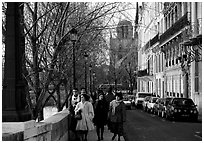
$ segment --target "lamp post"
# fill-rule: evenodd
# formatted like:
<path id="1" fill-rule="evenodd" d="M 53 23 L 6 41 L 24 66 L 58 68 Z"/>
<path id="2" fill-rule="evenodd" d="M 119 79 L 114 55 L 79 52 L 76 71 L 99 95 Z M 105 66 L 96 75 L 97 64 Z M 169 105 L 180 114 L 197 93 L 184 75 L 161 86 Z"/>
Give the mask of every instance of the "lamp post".
<path id="1" fill-rule="evenodd" d="M 94 71 L 93 72 L 93 90 L 95 93 L 95 81 L 96 75 Z"/>
<path id="2" fill-rule="evenodd" d="M 72 53 L 73 51 L 72 55 L 73 53 L 73 61 L 72 59 L 73 63 L 73 89 L 76 88 L 76 84 L 75 69 L 75 45 L 77 38 L 77 30 L 74 28 L 72 28 L 70 32 L 70 38 L 72 42 L 73 46 Z"/>
<path id="3" fill-rule="evenodd" d="M 89 91 L 90 89 L 90 94 L 92 98 L 92 86 L 91 88 L 92 84 L 91 76 L 92 74 L 92 65 L 90 63 L 89 67 L 90 77 L 90 86 L 89 84 L 90 88 Z"/>
<path id="4" fill-rule="evenodd" d="M 84 81 L 86 93 L 87 91 L 87 75 L 86 70 L 87 72 L 86 67 L 86 63 L 88 58 L 88 54 L 86 52 L 84 53 L 85 61 L 84 67 L 85 66 L 84 68 L 85 70 L 84 74 L 85 72 L 85 80 Z"/>

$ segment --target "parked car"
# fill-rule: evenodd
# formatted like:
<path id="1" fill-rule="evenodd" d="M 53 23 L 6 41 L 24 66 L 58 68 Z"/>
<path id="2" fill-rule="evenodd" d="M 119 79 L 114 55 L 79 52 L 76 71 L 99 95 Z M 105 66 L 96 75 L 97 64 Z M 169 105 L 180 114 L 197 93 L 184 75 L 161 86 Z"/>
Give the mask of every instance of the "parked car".
<path id="1" fill-rule="evenodd" d="M 150 97 L 149 101 L 147 101 L 147 105 L 146 105 L 147 107 L 147 111 L 151 113 L 153 113 L 153 107 L 156 102 L 156 99 L 157 101 L 158 97 Z"/>
<path id="2" fill-rule="evenodd" d="M 194 103 L 192 99 L 188 98 L 172 98 L 169 102 L 168 106 L 167 104 L 166 114 L 166 118 L 169 119 L 178 119 L 183 118 L 191 120 L 197 121 L 198 117 L 198 111 L 195 104 Z"/>
<path id="3" fill-rule="evenodd" d="M 126 109 L 130 109 L 131 111 L 132 105 L 131 100 L 128 98 L 124 98 L 123 101 L 125 103 Z"/>
<path id="4" fill-rule="evenodd" d="M 136 106 L 135 105 L 135 100 L 134 102 L 135 98 L 135 95 L 128 95 L 128 98 L 131 103 L 132 107 Z"/>
<path id="5" fill-rule="evenodd" d="M 167 98 L 162 98 L 162 99 L 158 104 L 158 113 L 157 111 L 158 116 L 165 117 L 166 115 L 166 107 L 171 99 L 173 98 L 169 97 L 165 97 Z"/>
<path id="6" fill-rule="evenodd" d="M 139 92 L 136 94 L 135 101 L 135 105 L 137 108 L 142 107 L 143 102 L 145 97 L 150 96 L 152 96 L 152 93 L 143 92 Z"/>
<path id="7" fill-rule="evenodd" d="M 150 100 L 151 96 L 146 96 L 144 99 L 143 104 L 142 102 L 142 107 L 144 111 L 147 111 L 147 102 Z"/>

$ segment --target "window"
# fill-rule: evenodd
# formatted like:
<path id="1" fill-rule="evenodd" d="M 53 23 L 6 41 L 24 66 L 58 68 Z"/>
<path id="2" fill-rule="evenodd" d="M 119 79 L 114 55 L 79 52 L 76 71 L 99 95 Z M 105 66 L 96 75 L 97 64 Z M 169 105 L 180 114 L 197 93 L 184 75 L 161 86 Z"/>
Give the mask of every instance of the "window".
<path id="1" fill-rule="evenodd" d="M 122 31 L 122 38 L 124 38 L 125 28 L 124 26 L 121 27 Z"/>
<path id="2" fill-rule="evenodd" d="M 125 26 L 125 31 L 124 35 L 125 33 L 124 38 L 128 38 L 128 26 Z"/>
<path id="3" fill-rule="evenodd" d="M 175 21 L 174 21 L 175 23 L 178 19 L 178 13 L 177 6 L 175 6 Z"/>
<path id="4" fill-rule="evenodd" d="M 195 62 L 195 92 L 199 92 L 199 64 L 198 66 L 199 63 L 196 59 Z M 195 56 L 198 56 L 198 50 L 199 49 L 195 50 Z"/>
<path id="5" fill-rule="evenodd" d="M 128 26 L 126 25 L 122 26 L 121 25 L 122 37 L 123 38 L 128 38 Z"/>

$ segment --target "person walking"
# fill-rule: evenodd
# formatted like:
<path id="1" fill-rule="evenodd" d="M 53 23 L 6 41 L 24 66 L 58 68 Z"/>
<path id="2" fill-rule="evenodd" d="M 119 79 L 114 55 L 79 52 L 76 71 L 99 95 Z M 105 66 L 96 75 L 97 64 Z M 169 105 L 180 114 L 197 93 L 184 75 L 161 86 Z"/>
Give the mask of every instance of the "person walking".
<path id="1" fill-rule="evenodd" d="M 94 117 L 94 112 L 92 104 L 89 101 L 89 96 L 87 94 L 83 93 L 81 95 L 81 102 L 78 103 L 75 108 L 75 114 L 77 114 L 77 112 L 81 112 L 82 118 L 82 119 L 77 121 L 76 130 L 80 139 L 80 141 L 87 141 L 88 130 L 89 131 L 94 129 L 94 125 L 92 121 Z"/>
<path id="2" fill-rule="evenodd" d="M 118 134 L 118 141 L 120 141 L 120 136 L 124 135 L 123 134 L 123 125 L 126 120 L 126 112 L 125 105 L 123 101 L 123 97 L 122 93 L 116 93 L 116 99 L 111 102 L 110 105 L 109 110 L 110 126 L 110 131 L 114 134 L 112 138 L 113 141 Z"/>
<path id="3" fill-rule="evenodd" d="M 75 108 L 76 105 L 79 101 L 80 103 L 80 93 L 79 95 L 78 90 L 76 87 L 74 90 L 73 88 L 72 94 L 71 103 L 74 108 Z"/>
<path id="4" fill-rule="evenodd" d="M 69 132 L 70 137 L 69 135 L 70 140 L 79 140 L 79 139 L 77 135 L 76 129 L 77 121 L 74 116 L 75 116 L 75 111 L 74 111 L 77 104 L 80 100 L 79 93 L 78 95 L 77 88 L 75 88 L 74 90 L 73 88 L 72 96 L 69 96 L 68 100 L 69 104 L 67 105 L 69 105 L 68 110 L 69 108 L 69 116 L 68 114 L 69 121 L 68 119 L 69 123 L 68 121 L 69 130 L 70 134 Z"/>
<path id="5" fill-rule="evenodd" d="M 108 91 L 105 97 L 107 102 L 108 102 L 108 105 L 113 99 L 114 101 L 115 97 L 112 91 L 112 87 L 109 87 Z"/>
<path id="6" fill-rule="evenodd" d="M 96 99 L 96 103 L 94 105 L 94 112 L 95 114 L 94 119 L 94 123 L 96 126 L 96 132 L 98 137 L 98 141 L 103 140 L 104 127 L 107 123 L 107 117 L 109 106 L 106 100 L 103 92 L 101 90 L 99 93 L 98 91 L 98 96 L 99 94 L 97 101 Z"/>

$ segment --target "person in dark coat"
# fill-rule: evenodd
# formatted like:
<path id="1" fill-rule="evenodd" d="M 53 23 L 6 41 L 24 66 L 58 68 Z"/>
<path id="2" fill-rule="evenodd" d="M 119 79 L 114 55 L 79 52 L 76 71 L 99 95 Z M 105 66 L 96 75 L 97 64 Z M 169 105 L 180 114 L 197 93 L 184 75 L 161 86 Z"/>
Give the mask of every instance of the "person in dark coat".
<path id="1" fill-rule="evenodd" d="M 99 92 L 98 100 L 96 100 L 96 103 L 94 105 L 94 113 L 95 111 L 94 123 L 96 126 L 96 130 L 98 138 L 98 141 L 103 140 L 104 127 L 107 123 L 108 108 L 109 108 L 108 104 L 104 96 L 103 92 Z"/>
<path id="2" fill-rule="evenodd" d="M 112 138 L 113 141 L 118 134 L 118 141 L 120 141 L 120 136 L 122 136 L 124 132 L 123 131 L 123 125 L 126 120 L 126 110 L 125 105 L 123 101 L 123 97 L 122 93 L 116 93 L 116 99 L 111 102 L 110 105 L 109 110 L 110 126 L 110 131 L 114 134 Z"/>
<path id="3" fill-rule="evenodd" d="M 106 100 L 108 103 L 109 104 L 113 99 L 114 101 L 115 97 L 112 90 L 112 87 L 109 87 L 107 94 L 105 96 Z"/>
<path id="4" fill-rule="evenodd" d="M 72 104 L 72 96 L 71 96 L 68 98 L 69 104 L 68 110 L 69 108 L 68 123 L 69 131 L 72 131 L 69 133 L 70 137 L 69 135 L 70 140 L 78 140 L 79 139 L 77 135 L 76 130 L 77 121 L 74 117 L 75 113 L 74 114 L 75 105 Z"/>

